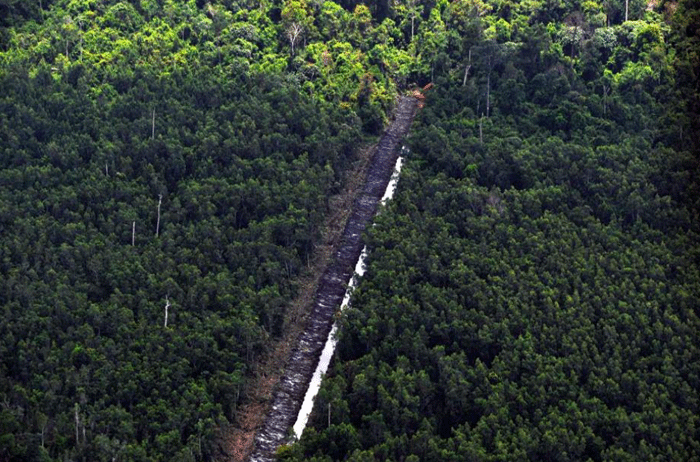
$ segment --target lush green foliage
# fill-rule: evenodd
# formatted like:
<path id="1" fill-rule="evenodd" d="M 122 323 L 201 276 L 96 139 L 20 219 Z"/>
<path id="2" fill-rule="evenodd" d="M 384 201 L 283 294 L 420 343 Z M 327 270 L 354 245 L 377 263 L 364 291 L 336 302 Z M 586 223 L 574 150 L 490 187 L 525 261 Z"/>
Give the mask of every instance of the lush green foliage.
<path id="1" fill-rule="evenodd" d="M 423 20 L 447 25 L 448 42 L 434 61 L 435 88 L 415 125 L 397 196 L 370 231 L 368 268 L 346 313 L 335 363 L 320 392 L 313 425 L 285 458 L 300 460 L 499 460 L 695 460 L 700 458 L 700 334 L 699 199 L 697 136 L 692 130 L 698 78 L 683 59 L 697 63 L 697 37 L 684 18 L 636 10 L 630 22 L 592 2 L 543 10 L 529 3 L 468 3 L 491 13 L 474 20 L 473 36 L 450 34 L 450 28 L 470 26 L 454 20 L 454 3 L 438 4 Z M 471 63 L 466 81 L 462 72 Z"/>
<path id="2" fill-rule="evenodd" d="M 106 454 L 131 441 L 147 441 L 145 454 L 170 456 L 190 436 L 213 430 L 213 419 L 232 418 L 245 369 L 268 335 L 279 333 L 283 304 L 295 292 L 290 280 L 305 266 L 330 194 L 351 154 L 359 125 L 347 114 L 321 105 L 274 77 L 260 76 L 248 84 L 243 76 L 228 75 L 225 82 L 203 72 L 178 76 L 183 81 L 149 92 L 147 74 L 133 79 L 104 106 L 83 96 L 90 90 L 78 80 L 75 86 L 55 81 L 47 74 L 13 76 L 5 81 L 10 88 L 25 87 L 24 96 L 3 102 L 3 114 L 24 124 L 5 134 L 0 202 L 2 227 L 2 293 L 5 390 L 20 426 L 31 429 L 33 444 L 43 431 L 50 454 L 74 446 L 64 426 L 72 426 L 74 403 L 92 434 L 78 437 L 88 454 L 101 454 L 97 437 L 104 434 L 113 441 Z M 152 100 L 161 99 L 156 111 L 156 136 L 151 138 Z M 168 327 L 164 328 L 164 305 L 171 302 Z M 163 197 L 158 235 L 158 198 Z"/>
<path id="3" fill-rule="evenodd" d="M 331 427 L 323 415 L 288 457 L 427 460 L 602 459 L 688 460 L 698 456 L 698 206 L 698 10 L 690 3 L 597 2 L 405 1 L 191 1 L 0 0 L 0 308 L 0 460 L 201 460 L 211 457 L 214 426 L 234 419 L 251 369 L 268 338 L 279 334 L 286 303 L 318 237 L 329 194 L 338 190 L 360 136 L 379 133 L 397 89 L 434 79 L 436 87 L 420 117 L 398 197 L 371 232 L 370 270 L 348 315 L 334 373 L 324 386 L 318 408 L 331 405 Z"/>
<path id="4" fill-rule="evenodd" d="M 338 33 L 337 42 L 309 43 L 302 58 L 289 53 L 282 20 L 272 4 L 254 10 L 229 2 L 99 2 L 89 1 L 51 1 L 29 9 L 24 2 L 3 2 L 0 113 L 0 304 L 3 316 L 0 326 L 0 460 L 200 460 L 212 455 L 212 436 L 217 424 L 236 419 L 236 407 L 245 394 L 245 381 L 270 336 L 279 335 L 286 303 L 295 292 L 294 279 L 306 267 L 328 207 L 327 198 L 339 189 L 364 127 L 371 132 L 380 128 L 393 91 L 388 76 L 369 74 L 367 57 Z M 336 61 L 323 68 L 305 60 L 327 46 Z"/>

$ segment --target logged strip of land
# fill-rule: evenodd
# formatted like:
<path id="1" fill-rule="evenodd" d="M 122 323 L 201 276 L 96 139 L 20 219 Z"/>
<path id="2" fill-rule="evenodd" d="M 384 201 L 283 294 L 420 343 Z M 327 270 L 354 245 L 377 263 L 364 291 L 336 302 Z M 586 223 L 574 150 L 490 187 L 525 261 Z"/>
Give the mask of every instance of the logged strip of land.
<path id="1" fill-rule="evenodd" d="M 345 185 L 339 193 L 329 198 L 329 213 L 321 230 L 321 237 L 308 263 L 308 269 L 298 279 L 299 292 L 286 309 L 284 324 L 280 339 L 270 339 L 271 345 L 253 365 L 253 375 L 242 390 L 245 400 L 244 404 L 236 410 L 236 426 L 231 425 L 219 429 L 219 454 L 212 460 L 238 462 L 247 461 L 254 448 L 255 436 L 262 426 L 269 411 L 275 386 L 279 383 L 285 371 L 286 364 L 297 339 L 302 332 L 312 307 L 317 287 L 325 269 L 329 265 L 341 239 L 344 227 L 350 215 L 355 198 L 362 192 L 368 168 L 377 145 L 362 147 L 358 153 L 358 157 L 346 174 Z"/>
<path id="2" fill-rule="evenodd" d="M 255 462 L 273 461 L 276 449 L 287 440 L 289 428 L 294 424 L 310 380 L 333 323 L 333 319 L 341 304 L 346 288 L 363 245 L 361 235 L 376 213 L 378 205 L 392 174 L 398 154 L 399 143 L 408 132 L 417 107 L 417 101 L 411 97 L 402 97 L 398 102 L 394 119 L 379 142 L 369 167 L 364 187 L 356 200 L 333 259 L 320 278 L 314 302 L 306 327 L 299 337 L 288 361 L 284 375 L 277 385 L 273 395 L 272 405 L 263 425 L 255 439 L 255 448 L 250 460 Z"/>

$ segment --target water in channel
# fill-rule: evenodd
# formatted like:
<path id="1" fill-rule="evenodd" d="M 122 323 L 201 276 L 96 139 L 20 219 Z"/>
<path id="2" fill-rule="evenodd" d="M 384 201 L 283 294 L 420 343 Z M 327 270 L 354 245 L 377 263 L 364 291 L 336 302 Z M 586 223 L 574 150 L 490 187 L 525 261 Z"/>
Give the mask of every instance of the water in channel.
<path id="1" fill-rule="evenodd" d="M 337 341 L 336 334 L 338 327 L 337 322 L 334 322 L 323 349 L 310 383 L 293 429 L 297 439 L 301 437 L 313 409 L 313 402 L 320 388 L 323 376 L 326 372 L 328 368 L 336 347 Z M 354 274 L 349 283 L 340 308 L 341 311 L 347 307 L 350 301 L 350 295 L 357 282 L 357 277 L 361 277 L 364 273 L 364 261 L 367 254 L 367 250 L 365 245 L 355 267 Z M 381 201 L 382 205 L 392 198 L 396 188 L 400 174 L 403 158 L 398 156 L 394 170 Z"/>
<path id="2" fill-rule="evenodd" d="M 249 462 L 274 462 L 277 449 L 283 444 L 287 443 L 309 388 L 309 383 L 316 369 L 334 323 L 336 313 L 342 305 L 358 259 L 362 253 L 362 234 L 373 218 L 381 202 L 392 195 L 395 186 L 387 187 L 396 174 L 397 158 L 402 155 L 399 151 L 401 141 L 408 133 L 418 107 L 417 99 L 411 96 L 401 96 L 398 101 L 393 120 L 380 138 L 369 166 L 363 188 L 357 194 L 341 237 L 335 245 L 335 253 L 332 260 L 320 277 L 314 300 L 307 317 L 306 324 L 288 358 L 284 373 L 275 388 L 263 425 L 257 430 Z M 326 352 L 326 366 L 318 372 L 319 382 L 331 358 L 334 344 L 333 340 Z M 315 385 L 303 416 L 307 419 L 319 385 Z M 304 428 L 301 422 L 298 428 Z"/>

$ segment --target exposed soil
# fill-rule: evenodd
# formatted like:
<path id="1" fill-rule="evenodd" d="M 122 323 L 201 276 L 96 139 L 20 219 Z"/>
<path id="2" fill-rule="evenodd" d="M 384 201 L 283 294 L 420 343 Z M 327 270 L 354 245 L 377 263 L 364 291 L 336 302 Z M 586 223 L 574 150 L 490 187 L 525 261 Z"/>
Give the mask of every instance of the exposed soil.
<path id="1" fill-rule="evenodd" d="M 373 217 L 391 176 L 398 154 L 399 142 L 407 133 L 416 111 L 417 99 L 403 96 L 398 102 L 394 118 L 378 144 L 361 150 L 358 159 L 349 173 L 344 189 L 330 200 L 330 214 L 325 222 L 321 244 L 316 247 L 308 274 L 300 278 L 299 293 L 288 309 L 281 339 L 275 342 L 264 357 L 258 363 L 255 376 L 244 393 L 248 400 L 239 410 L 237 417 L 240 426 L 220 429 L 220 460 L 245 461 L 250 457 L 254 461 L 272 461 L 277 447 L 285 442 L 288 430 L 295 421 L 310 380 L 340 304 L 362 248 L 361 235 Z"/>

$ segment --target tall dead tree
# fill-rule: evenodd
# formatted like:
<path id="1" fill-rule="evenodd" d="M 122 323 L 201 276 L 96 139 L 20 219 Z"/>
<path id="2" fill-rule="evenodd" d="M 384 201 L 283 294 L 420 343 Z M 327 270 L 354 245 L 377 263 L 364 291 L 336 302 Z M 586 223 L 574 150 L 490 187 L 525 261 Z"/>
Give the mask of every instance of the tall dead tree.
<path id="1" fill-rule="evenodd" d="M 49 421 L 48 416 L 40 412 L 37 415 L 37 422 L 40 427 L 41 448 L 45 448 L 45 443 L 46 433 L 48 426 Z"/>
<path id="2" fill-rule="evenodd" d="M 165 298 L 166 300 L 166 302 L 164 310 L 164 327 L 167 328 L 168 320 L 168 311 L 171 305 L 171 304 L 169 301 L 169 297 L 167 294 Z"/>
<path id="3" fill-rule="evenodd" d="M 159 194 L 159 200 L 157 208 L 157 222 L 155 236 L 158 237 L 159 235 L 160 217 L 160 213 L 162 201 L 162 194 Z"/>
<path id="4" fill-rule="evenodd" d="M 491 68 L 489 68 L 489 71 L 487 75 L 487 81 L 486 102 L 486 117 L 488 118 L 490 114 L 490 86 Z"/>
<path id="5" fill-rule="evenodd" d="M 491 75 L 494 68 L 498 62 L 500 57 L 500 45 L 493 41 L 489 41 L 477 47 L 476 50 L 478 61 L 477 65 L 479 69 L 484 69 L 486 74 L 485 105 L 485 117 L 489 118 L 490 115 L 491 103 L 490 99 Z M 480 97 L 477 100 L 477 114 L 479 113 L 480 105 Z M 466 83 L 466 71 L 465 74 L 465 78 L 463 82 Z"/>
<path id="6" fill-rule="evenodd" d="M 76 445 L 80 445 L 80 438 L 79 440 L 80 432 L 80 425 L 79 404 L 75 402 L 74 411 L 75 429 L 75 433 Z"/>
<path id="7" fill-rule="evenodd" d="M 506 43 L 500 44 L 494 41 L 488 41 L 476 48 L 477 58 L 477 67 L 480 71 L 481 75 L 485 74 L 486 80 L 486 86 L 484 94 L 485 98 L 485 117 L 489 119 L 492 104 L 490 96 L 492 79 L 492 74 L 496 68 L 506 60 L 508 56 L 514 53 L 518 49 L 516 45 Z M 477 98 L 477 105 L 478 105 L 481 98 Z M 479 107 L 477 107 L 477 115 L 479 112 Z"/>
<path id="8" fill-rule="evenodd" d="M 471 68 L 471 49 L 470 47 L 468 54 L 468 63 L 465 69 L 462 86 L 465 86 L 467 82 L 468 76 L 468 74 Z"/>
<path id="9" fill-rule="evenodd" d="M 295 46 L 303 32 L 304 28 L 301 24 L 294 22 L 287 27 L 286 32 L 287 37 L 290 43 L 292 58 L 295 54 Z"/>
<path id="10" fill-rule="evenodd" d="M 482 114 L 479 120 L 479 143 L 482 144 L 483 144 L 483 114 Z"/>

